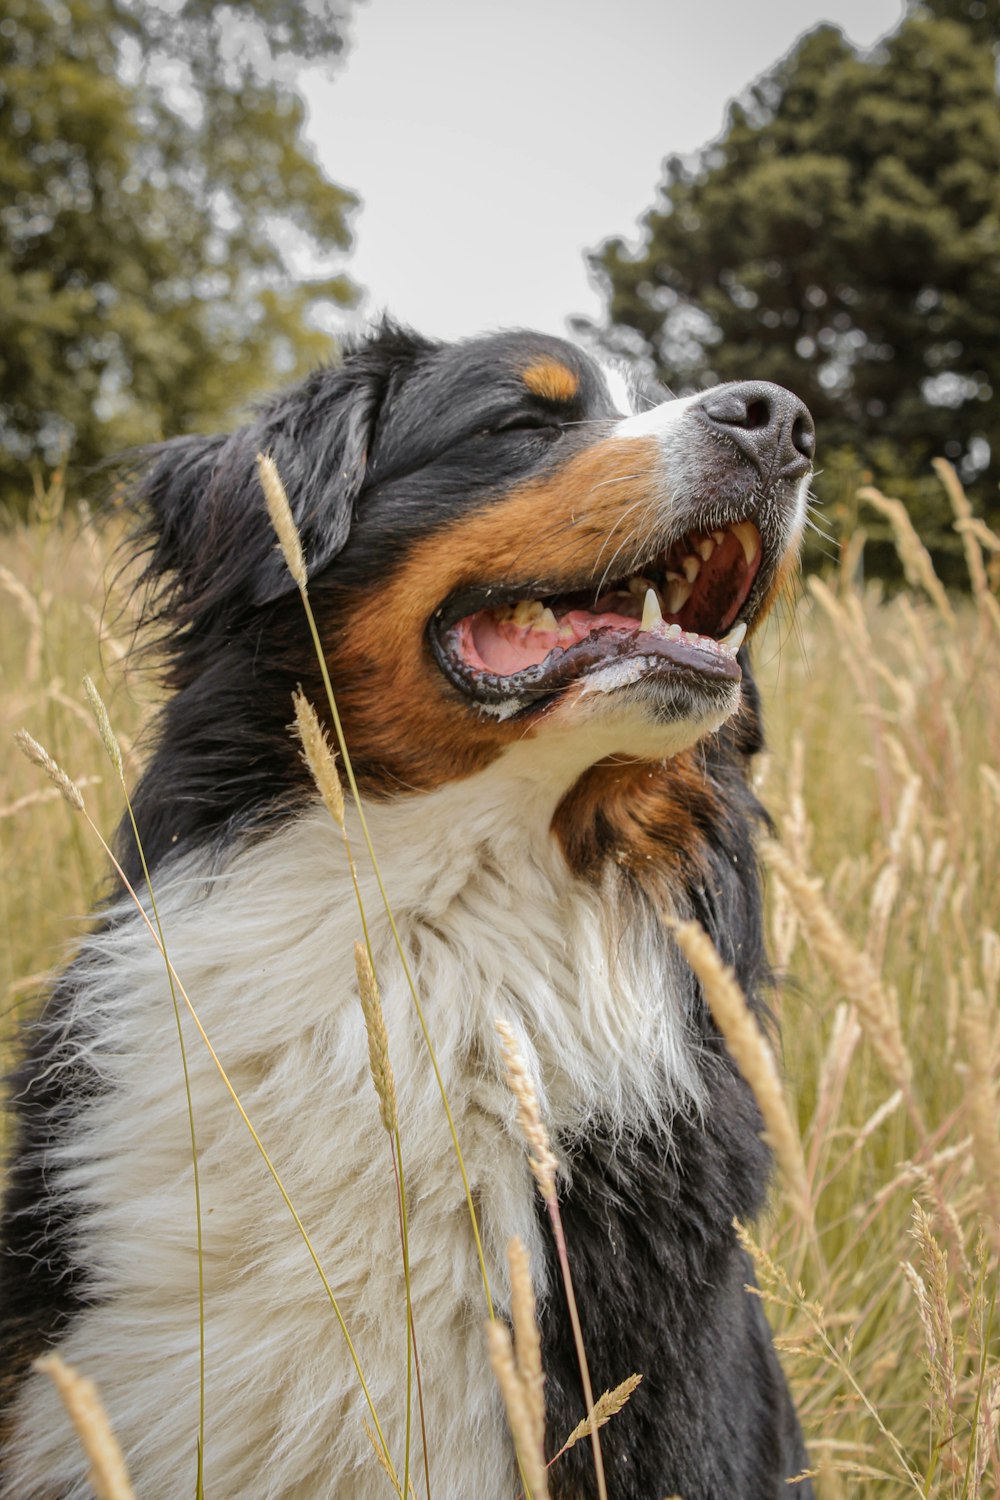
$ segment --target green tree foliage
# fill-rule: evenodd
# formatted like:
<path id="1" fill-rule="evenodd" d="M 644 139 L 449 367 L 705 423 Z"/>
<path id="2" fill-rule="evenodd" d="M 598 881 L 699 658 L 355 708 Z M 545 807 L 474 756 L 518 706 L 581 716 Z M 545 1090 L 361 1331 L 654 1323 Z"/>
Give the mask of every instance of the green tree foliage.
<path id="1" fill-rule="evenodd" d="M 305 281 L 290 273 L 286 251 L 326 268 L 347 249 L 353 194 L 327 180 L 301 136 L 303 108 L 289 81 L 295 59 L 331 59 L 343 46 L 343 17 L 325 0 L 233 0 L 225 5 L 206 0 L 6 0 L 0 25 L 0 498 L 16 505 L 28 490 L 29 468 L 69 458 L 81 470 L 131 444 L 225 420 L 252 394 L 284 378 L 329 345 L 310 322 L 321 303 L 349 304 L 355 291 L 343 273 Z"/>
<path id="2" fill-rule="evenodd" d="M 911 0 L 910 11 L 919 10 L 922 14 L 939 19 L 953 20 L 967 27 L 977 40 L 996 50 L 1000 44 L 1000 0 Z"/>
<path id="3" fill-rule="evenodd" d="M 608 296 L 608 326 L 600 335 L 612 348 L 643 355 L 666 383 L 679 391 L 723 380 L 754 377 L 785 383 L 808 402 L 818 421 L 821 498 L 851 495 L 862 468 L 903 494 L 919 522 L 948 547 L 940 488 L 929 472 L 930 458 L 943 454 L 955 461 L 991 520 L 999 518 L 1000 405 L 990 399 L 1000 388 L 1000 106 L 992 41 L 1000 35 L 998 0 L 926 0 L 912 7 L 897 30 L 869 54 L 858 53 L 832 26 L 815 29 L 731 108 L 725 132 L 693 160 L 668 159 L 657 205 L 645 215 L 640 246 L 610 240 L 592 260 Z"/>

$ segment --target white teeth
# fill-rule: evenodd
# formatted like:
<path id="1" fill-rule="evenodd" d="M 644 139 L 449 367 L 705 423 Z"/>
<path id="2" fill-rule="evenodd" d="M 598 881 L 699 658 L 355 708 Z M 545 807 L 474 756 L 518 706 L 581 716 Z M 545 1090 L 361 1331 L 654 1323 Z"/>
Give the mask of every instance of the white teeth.
<path id="1" fill-rule="evenodd" d="M 640 630 L 649 631 L 654 629 L 659 625 L 663 623 L 660 602 L 655 590 L 651 586 L 646 592 Z"/>
<path id="2" fill-rule="evenodd" d="M 683 633 L 679 624 L 674 623 L 668 626 L 664 632 L 665 639 L 674 640 L 680 638 Z"/>
<path id="3" fill-rule="evenodd" d="M 716 543 L 710 538 L 705 538 L 696 544 L 696 549 L 702 561 L 707 561 L 713 553 Z"/>
<path id="4" fill-rule="evenodd" d="M 700 571 L 701 563 L 699 558 L 691 555 L 686 555 L 682 562 L 682 567 L 685 578 L 688 583 L 693 583 L 697 577 Z"/>
<path id="5" fill-rule="evenodd" d="M 628 591 L 632 594 L 638 597 L 645 597 L 647 590 L 653 587 L 651 580 L 641 575 L 635 575 L 628 580 Z"/>
<path id="6" fill-rule="evenodd" d="M 717 545 L 722 543 L 725 537 L 725 532 L 722 530 L 714 530 L 712 534 L 713 539 Z"/>
<path id="7" fill-rule="evenodd" d="M 750 522 L 743 522 L 732 527 L 731 532 L 740 542 L 748 565 L 752 562 L 758 551 L 759 535 L 755 527 Z"/>
<path id="8" fill-rule="evenodd" d="M 539 600 L 520 600 L 513 610 L 513 619 L 516 624 L 524 628 L 531 628 L 542 613 L 543 607 Z"/>
<path id="9" fill-rule="evenodd" d="M 686 603 L 692 592 L 692 585 L 684 580 L 677 582 L 670 582 L 666 596 L 668 614 L 678 614 Z"/>
<path id="10" fill-rule="evenodd" d="M 735 657 L 747 634 L 747 627 L 745 623 L 739 622 L 717 643 L 730 654 Z"/>
<path id="11" fill-rule="evenodd" d="M 559 628 L 558 621 L 551 608 L 544 607 L 539 600 L 520 600 L 514 608 L 510 617 L 517 626 L 530 630 L 555 631 Z"/>

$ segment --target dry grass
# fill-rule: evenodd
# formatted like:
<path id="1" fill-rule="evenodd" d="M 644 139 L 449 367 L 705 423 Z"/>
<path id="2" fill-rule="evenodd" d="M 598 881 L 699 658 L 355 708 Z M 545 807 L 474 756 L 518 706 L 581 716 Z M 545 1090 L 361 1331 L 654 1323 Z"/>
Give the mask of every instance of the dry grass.
<path id="1" fill-rule="evenodd" d="M 913 590 L 885 601 L 875 589 L 862 593 L 845 577 L 811 581 L 797 615 L 797 636 L 758 654 L 773 752 L 761 772 L 762 796 L 778 822 L 779 843 L 767 851 L 771 948 L 788 979 L 780 998 L 786 1082 L 796 1101 L 817 1235 L 811 1240 L 790 1205 L 782 1204 L 759 1238 L 761 1276 L 826 1498 L 858 1495 L 968 1497 L 1000 1494 L 997 1430 L 1000 1392 L 1000 1331 L 994 1316 L 1000 1231 L 1000 1144 L 997 1108 L 1000 964 L 1000 631 L 995 602 L 996 574 L 985 592 L 989 560 L 974 552 L 974 601 L 945 598 L 891 506 L 909 560 Z M 960 500 L 954 505 L 968 553 L 989 538 L 969 525 Z"/>
<path id="2" fill-rule="evenodd" d="M 5 1059 L 17 1018 L 49 973 L 62 966 L 83 931 L 96 894 L 107 888 L 107 866 L 102 852 L 55 786 L 50 786 L 14 747 L 11 735 L 26 726 L 86 793 L 87 805 L 99 826 L 110 834 L 123 813 L 121 787 L 101 742 L 100 731 L 85 700 L 81 680 L 89 672 L 109 706 L 122 752 L 126 779 L 133 785 L 139 769 L 141 732 L 150 708 L 150 685 L 124 666 L 131 628 L 126 608 L 129 580 L 119 578 L 121 524 L 114 519 L 99 529 L 87 516 L 65 516 L 61 487 L 56 483 L 37 499 L 31 522 L 0 532 L 0 740 L 6 748 L 0 758 L 0 1061 Z"/>
<path id="3" fill-rule="evenodd" d="M 511 1309 L 514 1328 L 514 1340 L 506 1325 L 498 1320 L 488 1322 L 485 1329 L 490 1362 L 502 1394 L 523 1477 L 533 1500 L 548 1500 L 547 1474 L 544 1453 L 545 1417 L 540 1338 L 536 1319 L 535 1302 L 527 1253 L 521 1241 L 515 1237 L 508 1243 L 508 1259 L 512 1294 Z"/>
<path id="4" fill-rule="evenodd" d="M 35 1368 L 49 1376 L 58 1391 L 90 1464 L 88 1477 L 98 1500 L 135 1500 L 123 1457 L 95 1385 L 54 1353 L 35 1361 Z"/>
<path id="5" fill-rule="evenodd" d="M 798 1403 L 824 1500 L 917 1494 L 955 1500 L 1000 1494 L 1000 1342 L 994 1308 L 1000 1247 L 1000 1142 L 997 1113 L 1000 1058 L 1000 617 L 996 597 L 1000 543 L 963 508 L 946 470 L 974 589 L 965 601 L 939 592 L 904 530 L 912 587 L 888 601 L 839 574 L 806 587 L 794 627 L 777 619 L 757 653 L 772 750 L 760 773 L 762 798 L 777 819 L 777 842 L 768 853 L 771 951 L 788 980 L 779 993 L 785 1086 L 804 1168 L 804 1188 L 793 1197 L 777 1192 L 773 1217 L 748 1240 Z M 57 487 L 31 522 L 0 536 L 0 668 L 5 732 L 26 725 L 85 790 L 94 821 L 110 830 L 120 814 L 120 791 L 78 684 L 89 671 L 108 703 L 131 783 L 149 701 L 143 681 L 122 675 L 128 623 L 105 597 L 114 569 L 114 534 L 62 518 Z M 12 747 L 0 765 L 1 1050 L 39 975 L 62 962 L 105 875 L 103 857 L 60 797 Z"/>

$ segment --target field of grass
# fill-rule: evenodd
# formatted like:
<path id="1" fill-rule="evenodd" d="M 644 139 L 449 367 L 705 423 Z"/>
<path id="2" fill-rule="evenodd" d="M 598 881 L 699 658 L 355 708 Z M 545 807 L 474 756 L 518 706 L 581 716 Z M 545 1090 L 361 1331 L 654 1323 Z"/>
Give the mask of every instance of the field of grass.
<path id="1" fill-rule="evenodd" d="M 873 517 L 895 526 L 909 586 L 891 597 L 860 587 L 864 537 L 847 538 L 839 567 L 804 584 L 797 609 L 775 619 L 756 653 L 771 747 L 760 771 L 761 794 L 775 820 L 775 840 L 766 847 L 771 952 L 786 981 L 779 999 L 785 1080 L 805 1164 L 797 1195 L 777 1184 L 773 1214 L 753 1231 L 758 1275 L 797 1401 L 823 1498 L 923 1495 L 958 1500 L 1000 1495 L 1000 1329 L 995 1310 L 1000 1232 L 1000 635 L 1000 541 L 966 518 L 953 476 L 942 469 L 960 522 L 973 588 L 965 598 L 946 597 L 899 512 L 874 493 L 864 500 Z M 149 681 L 124 663 L 129 634 L 126 585 L 116 578 L 115 528 L 64 515 L 57 485 L 37 503 L 30 523 L 0 534 L 0 681 L 7 752 L 0 763 L 0 1061 L 9 1054 L 14 1025 L 48 971 L 63 962 L 105 877 L 105 859 L 84 825 L 10 743 L 10 730 L 26 726 L 82 785 L 94 820 L 109 836 L 120 814 L 120 792 L 79 687 L 88 671 L 105 697 L 134 781 L 150 706 Z"/>

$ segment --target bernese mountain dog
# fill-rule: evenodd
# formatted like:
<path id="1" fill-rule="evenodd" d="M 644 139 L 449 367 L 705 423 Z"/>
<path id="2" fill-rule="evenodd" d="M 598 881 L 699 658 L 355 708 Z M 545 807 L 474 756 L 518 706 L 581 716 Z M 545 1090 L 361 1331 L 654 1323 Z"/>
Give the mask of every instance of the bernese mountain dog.
<path id="1" fill-rule="evenodd" d="M 169 690 L 133 804 L 172 961 L 307 1229 L 353 1337 L 391 1453 L 401 1451 L 405 1419 L 406 1322 L 395 1186 L 371 1081 L 352 950 L 360 925 L 343 846 L 288 729 L 297 684 L 321 712 L 326 701 L 300 598 L 269 525 L 255 458 L 274 457 L 303 541 L 314 611 L 386 888 L 419 990 L 462 1147 L 499 1312 L 506 1312 L 506 1243 L 517 1234 L 529 1249 L 539 1308 L 549 1439 L 554 1453 L 586 1411 L 554 1250 L 505 1081 L 495 1019 L 514 1028 L 560 1160 L 559 1197 L 595 1392 L 641 1373 L 633 1398 L 601 1433 L 612 1500 L 776 1500 L 807 1464 L 799 1428 L 733 1221 L 753 1219 L 764 1203 L 771 1165 L 757 1109 L 671 936 L 670 918 L 697 917 L 763 1017 L 769 983 L 754 840 L 762 815 L 749 774 L 762 734 L 747 649 L 797 561 L 815 438 L 809 411 L 786 389 L 752 380 L 673 399 L 555 337 L 516 331 L 448 345 L 387 324 L 225 436 L 176 438 L 145 456 L 137 482 L 147 569 L 146 620 L 158 626 Z M 175 1024 L 162 958 L 130 900 L 113 896 L 28 1032 L 10 1100 L 16 1124 L 0 1255 L 4 1417 L 0 1493 L 9 1500 L 84 1500 L 87 1462 L 35 1356 L 53 1348 L 98 1384 L 141 1500 L 194 1494 L 199 1404 L 198 1274 L 189 1125 Z M 310 1257 L 204 1046 L 190 1027 L 188 1049 L 202 1198 L 206 1371 L 204 1493 L 212 1500 L 380 1500 L 391 1488 L 370 1447 L 356 1373 Z M 521 1487 L 501 1400 L 486 1354 L 482 1287 L 464 1191 L 432 1069 L 371 871 L 359 872 L 388 1030 L 406 1161 L 412 1288 L 434 1500 L 513 1500 Z M 592 1453 L 580 1442 L 549 1469 L 553 1497 L 596 1495 Z M 120 833 L 121 861 L 140 890 L 143 874 L 130 832 Z"/>

